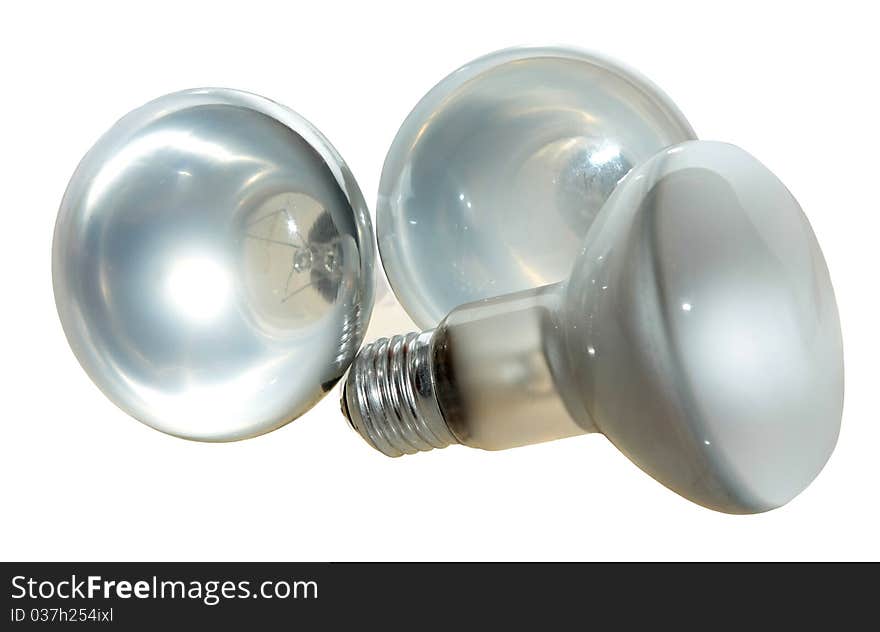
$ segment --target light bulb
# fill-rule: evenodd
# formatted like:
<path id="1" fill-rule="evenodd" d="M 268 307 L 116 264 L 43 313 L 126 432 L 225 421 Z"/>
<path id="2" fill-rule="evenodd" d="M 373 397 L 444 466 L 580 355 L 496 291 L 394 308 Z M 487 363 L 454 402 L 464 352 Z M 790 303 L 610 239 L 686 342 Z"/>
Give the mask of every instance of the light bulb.
<path id="1" fill-rule="evenodd" d="M 666 146 L 697 138 L 682 114 L 661 90 L 634 71 L 594 54 L 559 48 L 518 48 L 499 51 L 475 60 L 449 75 L 425 95 L 406 119 L 389 149 L 382 173 L 377 206 L 377 234 L 382 263 L 398 300 L 420 328 L 434 327 L 453 307 L 472 301 L 561 281 L 567 276 L 594 217 L 622 176 Z"/>
<path id="2" fill-rule="evenodd" d="M 205 89 L 169 94 L 134 111 L 115 124 L 84 157 L 69 183 L 58 214 L 53 245 L 53 280 L 57 307 L 66 336 L 79 362 L 103 393 L 130 415 L 159 430 L 188 439 L 227 441 L 254 436 L 277 428 L 308 410 L 340 379 L 359 347 L 373 304 L 373 250 L 370 221 L 362 195 L 341 157 L 316 129 L 296 113 L 267 99 L 235 90 Z"/>
<path id="3" fill-rule="evenodd" d="M 693 140 L 665 150 L 630 172 L 617 187 L 590 229 L 567 282 L 456 307 L 435 330 L 377 341 L 361 350 L 346 381 L 342 410 L 366 441 L 390 457 L 457 443 L 494 450 L 593 432 L 602 433 L 641 469 L 682 496 L 710 508 L 731 513 L 757 513 L 785 504 L 808 485 L 830 457 L 838 435 L 843 400 L 843 365 L 840 326 L 832 286 L 819 246 L 796 200 L 773 174 L 742 149 L 726 144 Z"/>

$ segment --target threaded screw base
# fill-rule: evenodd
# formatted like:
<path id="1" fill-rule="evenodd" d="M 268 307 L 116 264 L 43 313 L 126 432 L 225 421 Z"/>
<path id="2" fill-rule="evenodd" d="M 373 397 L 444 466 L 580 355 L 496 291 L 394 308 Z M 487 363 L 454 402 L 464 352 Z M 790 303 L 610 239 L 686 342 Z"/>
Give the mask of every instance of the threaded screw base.
<path id="1" fill-rule="evenodd" d="M 342 397 L 342 411 L 354 429 L 373 447 L 388 456 L 394 457 L 448 446 L 459 442 L 448 428 L 436 400 L 431 357 L 432 330 L 379 339 L 363 348 L 353 363 L 344 387 Z"/>

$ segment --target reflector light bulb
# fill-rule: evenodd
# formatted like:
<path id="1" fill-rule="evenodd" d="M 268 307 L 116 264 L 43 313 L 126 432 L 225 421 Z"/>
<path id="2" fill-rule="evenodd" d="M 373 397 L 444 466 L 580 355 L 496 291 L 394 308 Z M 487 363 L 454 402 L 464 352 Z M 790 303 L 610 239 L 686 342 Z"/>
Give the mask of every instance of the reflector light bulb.
<path id="1" fill-rule="evenodd" d="M 813 480 L 829 458 L 838 437 L 843 399 L 843 364 L 840 325 L 833 290 L 821 251 L 801 208 L 783 184 L 755 158 L 733 145 L 692 140 L 661 151 L 625 176 L 593 222 L 567 281 L 459 306 L 433 330 L 373 342 L 361 351 L 346 381 L 342 409 L 362 438 L 385 455 L 395 456 L 457 444 L 495 450 L 593 432 L 603 433 L 635 464 L 666 486 L 696 503 L 727 513 L 762 512 L 787 503 Z"/>
<path id="2" fill-rule="evenodd" d="M 558 282 L 567 276 L 593 219 L 617 183 L 630 169 L 669 145 L 697 138 L 683 114 L 659 88 L 639 74 L 611 60 L 583 51 L 547 47 L 506 49 L 480 58 L 451 73 L 424 96 L 402 125 L 387 154 L 380 183 L 377 210 L 377 236 L 382 262 L 396 296 L 419 328 L 435 327 L 450 310 L 464 303 Z"/>
<path id="3" fill-rule="evenodd" d="M 373 246 L 370 220 L 362 195 L 341 157 L 314 127 L 293 111 L 261 97 L 232 90 L 201 88 L 164 96 L 126 115 L 86 154 L 70 181 L 58 214 L 53 245 L 53 283 L 59 316 L 75 356 L 101 391 L 128 414 L 159 430 L 188 439 L 223 441 L 242 439 L 273 430 L 305 412 L 335 384 L 349 366 L 359 346 L 373 305 Z"/>

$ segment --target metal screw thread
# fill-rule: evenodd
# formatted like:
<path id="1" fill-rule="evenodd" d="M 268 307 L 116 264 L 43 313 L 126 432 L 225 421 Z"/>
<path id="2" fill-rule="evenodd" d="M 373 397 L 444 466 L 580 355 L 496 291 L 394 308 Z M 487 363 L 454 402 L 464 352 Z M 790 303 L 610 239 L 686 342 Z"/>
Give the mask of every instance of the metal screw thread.
<path id="1" fill-rule="evenodd" d="M 357 356 L 347 378 L 342 396 L 342 411 L 356 431 L 372 446 L 386 455 L 393 457 L 445 447 L 459 442 L 448 428 L 436 399 L 432 363 L 431 345 L 433 330 L 420 333 L 413 333 L 380 339 L 364 347 Z"/>

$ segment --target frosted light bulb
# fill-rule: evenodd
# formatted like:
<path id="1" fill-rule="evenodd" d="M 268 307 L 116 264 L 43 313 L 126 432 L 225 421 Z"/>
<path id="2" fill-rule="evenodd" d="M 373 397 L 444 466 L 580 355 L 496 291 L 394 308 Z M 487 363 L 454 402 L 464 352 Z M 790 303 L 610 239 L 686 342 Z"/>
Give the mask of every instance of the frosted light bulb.
<path id="1" fill-rule="evenodd" d="M 697 138 L 686 119 L 666 95 L 644 77 L 610 60 L 580 51 L 557 48 L 520 48 L 499 51 L 471 62 L 445 78 L 420 101 L 402 125 L 388 153 L 382 173 L 377 206 L 377 234 L 382 263 L 398 299 L 420 328 L 434 327 L 450 310 L 464 303 L 560 281 L 566 278 L 593 218 L 622 176 L 666 146 Z"/>
<path id="2" fill-rule="evenodd" d="M 78 360 L 100 390 L 128 414 L 161 431 L 189 439 L 220 441 L 243 439 L 275 429 L 305 412 L 335 384 L 350 364 L 360 343 L 373 303 L 373 251 L 370 220 L 361 193 L 341 157 L 316 129 L 293 111 L 259 96 L 226 89 L 201 89 L 166 95 L 126 115 L 86 154 L 70 181 L 59 211 L 53 246 L 53 280 L 57 307 L 65 333 Z"/>
<path id="3" fill-rule="evenodd" d="M 494 450 L 593 432 L 603 433 L 634 463 L 669 488 L 706 507 L 730 513 L 762 512 L 785 504 L 807 486 L 828 460 L 838 437 L 843 397 L 843 367 L 840 325 L 831 283 L 819 246 L 797 202 L 779 180 L 753 157 L 733 145 L 693 140 L 663 151 L 627 174 L 596 218 L 566 282 L 461 306 L 452 311 L 435 330 L 375 342 L 361 350 L 346 381 L 342 408 L 354 427 L 370 445 L 392 457 L 456 443 Z"/>

